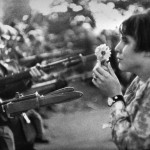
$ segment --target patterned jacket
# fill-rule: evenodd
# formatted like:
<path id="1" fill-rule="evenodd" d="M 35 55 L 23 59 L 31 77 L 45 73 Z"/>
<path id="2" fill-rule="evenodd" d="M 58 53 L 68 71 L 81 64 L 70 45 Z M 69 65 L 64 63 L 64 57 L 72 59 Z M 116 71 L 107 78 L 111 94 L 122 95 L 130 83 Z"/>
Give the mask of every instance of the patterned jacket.
<path id="1" fill-rule="evenodd" d="M 117 146 L 118 146 L 119 150 L 150 150 L 150 79 L 148 79 L 145 83 L 141 81 L 139 77 L 136 77 L 132 82 L 125 94 L 124 97 L 126 103 L 126 107 L 121 109 L 118 108 L 118 110 L 114 109 L 114 106 L 112 106 L 111 115 L 112 135 L 112 137 Z"/>

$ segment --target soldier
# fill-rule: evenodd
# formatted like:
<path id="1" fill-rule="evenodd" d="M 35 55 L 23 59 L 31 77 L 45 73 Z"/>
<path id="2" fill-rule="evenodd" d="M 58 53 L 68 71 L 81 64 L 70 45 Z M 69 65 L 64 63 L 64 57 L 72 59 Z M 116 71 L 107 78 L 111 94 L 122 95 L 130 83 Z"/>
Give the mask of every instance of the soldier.
<path id="1" fill-rule="evenodd" d="M 5 114 L 1 114 L 0 119 L 0 144 L 0 149 L 3 150 L 21 150 L 26 149 L 33 150 L 34 148 L 34 142 L 36 138 L 37 134 L 42 136 L 38 138 L 42 138 L 43 134 L 43 126 L 40 115 L 36 112 L 33 110 L 29 112 L 28 112 L 32 119 L 32 121 L 30 119 L 26 113 L 24 113 L 19 116 L 12 118 L 8 118 Z M 16 61 L 11 59 L 7 59 L 7 62 L 3 60 L 2 60 L 4 56 L 7 56 L 5 52 L 6 48 L 7 40 L 10 40 L 5 38 L 6 39 L 1 40 L 0 50 L 1 54 L 0 69 L 0 76 L 3 77 L 12 73 L 16 73 L 24 69 L 25 68 L 20 67 Z M 1 86 L 1 89 L 0 96 L 3 100 L 7 99 L 12 98 L 14 97 L 16 92 L 22 92 L 31 87 L 33 81 L 30 79 L 26 79 L 19 81 L 12 84 L 6 85 Z M 43 72 L 39 70 L 35 67 L 31 67 L 33 68 L 30 68 L 30 73 L 32 77 L 33 80 L 36 80 L 40 78 L 43 74 Z M 37 124 L 38 122 L 38 126 L 36 129 Z M 9 57 L 10 56 L 6 57 L 9 58 Z M 5 37 L 4 35 L 3 38 Z M 45 138 L 44 141 L 46 140 Z"/>

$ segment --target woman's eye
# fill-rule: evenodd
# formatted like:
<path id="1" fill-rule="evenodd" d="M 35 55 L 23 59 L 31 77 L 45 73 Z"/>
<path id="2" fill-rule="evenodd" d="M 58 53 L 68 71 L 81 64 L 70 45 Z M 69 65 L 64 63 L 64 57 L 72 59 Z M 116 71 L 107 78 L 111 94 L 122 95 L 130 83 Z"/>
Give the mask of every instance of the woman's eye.
<path id="1" fill-rule="evenodd" d="M 122 41 L 126 44 L 128 44 L 128 40 L 126 40 Z"/>
<path id="2" fill-rule="evenodd" d="M 128 39 L 126 37 L 122 37 L 122 41 L 126 44 L 128 43 Z"/>

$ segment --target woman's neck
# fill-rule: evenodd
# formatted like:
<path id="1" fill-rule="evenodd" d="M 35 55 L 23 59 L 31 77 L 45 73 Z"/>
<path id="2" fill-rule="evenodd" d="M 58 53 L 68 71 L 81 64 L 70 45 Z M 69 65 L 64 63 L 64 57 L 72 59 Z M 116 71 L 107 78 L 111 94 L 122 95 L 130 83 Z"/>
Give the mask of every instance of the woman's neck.
<path id="1" fill-rule="evenodd" d="M 146 82 L 150 77 L 150 68 L 148 67 L 143 67 L 143 68 L 139 70 L 136 74 L 137 75 L 138 75 L 141 80 L 141 81 Z"/>

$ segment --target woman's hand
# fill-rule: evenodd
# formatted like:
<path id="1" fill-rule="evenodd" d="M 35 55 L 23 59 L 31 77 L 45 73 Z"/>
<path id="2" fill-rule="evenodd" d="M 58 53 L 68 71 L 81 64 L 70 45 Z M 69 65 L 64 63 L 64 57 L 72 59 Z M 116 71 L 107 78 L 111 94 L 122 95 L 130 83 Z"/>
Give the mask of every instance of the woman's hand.
<path id="1" fill-rule="evenodd" d="M 102 66 L 98 67 L 95 67 L 93 70 L 93 78 L 92 82 L 93 82 L 95 86 L 99 88 L 103 95 L 110 97 L 114 97 L 113 96 L 122 94 L 121 90 L 121 86 L 118 79 L 113 70 L 110 64 L 110 61 L 107 66 L 107 70 L 105 65 L 104 69 Z"/>

